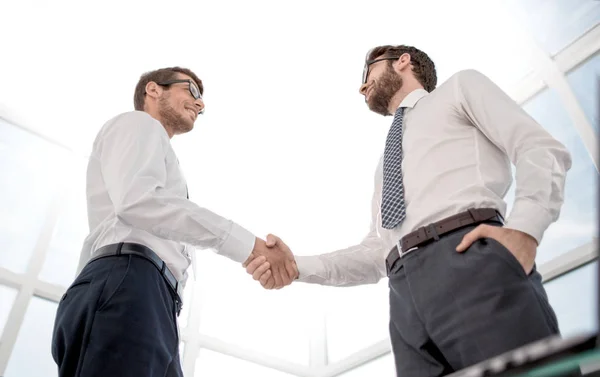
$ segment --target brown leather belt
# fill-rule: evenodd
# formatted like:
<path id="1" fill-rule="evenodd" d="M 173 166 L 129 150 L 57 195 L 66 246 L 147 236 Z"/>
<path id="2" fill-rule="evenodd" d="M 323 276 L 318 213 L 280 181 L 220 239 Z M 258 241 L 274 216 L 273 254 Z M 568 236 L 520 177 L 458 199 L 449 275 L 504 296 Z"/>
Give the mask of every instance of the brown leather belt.
<path id="1" fill-rule="evenodd" d="M 466 211 L 446 218 L 439 221 L 420 228 L 404 236 L 400 241 L 402 253 L 399 252 L 397 244 L 391 251 L 386 259 L 386 265 L 388 269 L 388 273 L 395 263 L 410 250 L 428 243 L 432 240 L 437 241 L 442 236 L 448 233 L 463 227 L 487 221 L 497 221 L 503 224 L 503 219 L 500 213 L 496 209 L 490 208 L 480 208 L 478 209 L 470 209 Z"/>

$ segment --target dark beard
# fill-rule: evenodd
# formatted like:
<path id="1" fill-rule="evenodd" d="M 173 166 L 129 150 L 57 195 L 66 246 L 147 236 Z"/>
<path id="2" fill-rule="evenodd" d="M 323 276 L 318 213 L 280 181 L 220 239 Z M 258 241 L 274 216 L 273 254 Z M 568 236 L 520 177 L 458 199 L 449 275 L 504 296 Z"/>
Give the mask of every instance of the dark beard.
<path id="1" fill-rule="evenodd" d="M 174 135 L 188 132 L 192 130 L 193 124 L 190 119 L 184 118 L 183 116 L 170 106 L 167 100 L 169 99 L 169 95 L 166 93 L 158 100 L 158 110 L 161 121 L 164 127 L 171 129 Z"/>
<path id="2" fill-rule="evenodd" d="M 369 109 L 374 112 L 386 116 L 391 115 L 389 112 L 389 105 L 392 98 L 401 88 L 403 84 L 402 78 L 390 67 L 388 66 L 386 70 L 379 79 L 375 82 L 368 104 Z"/>

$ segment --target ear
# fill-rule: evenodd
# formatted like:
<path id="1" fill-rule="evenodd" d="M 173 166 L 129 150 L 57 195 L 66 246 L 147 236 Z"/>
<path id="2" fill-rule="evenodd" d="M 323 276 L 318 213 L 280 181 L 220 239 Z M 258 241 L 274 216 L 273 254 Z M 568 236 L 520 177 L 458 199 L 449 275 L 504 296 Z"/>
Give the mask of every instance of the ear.
<path id="1" fill-rule="evenodd" d="M 146 95 L 156 99 L 157 98 L 161 95 L 163 90 L 162 87 L 157 84 L 153 81 L 150 81 L 150 82 L 146 84 L 145 91 L 146 91 Z"/>
<path id="2" fill-rule="evenodd" d="M 410 69 L 411 62 L 411 58 L 410 54 L 406 53 L 405 53 L 401 55 L 399 59 L 394 62 L 394 68 L 397 73 L 400 73 L 408 68 Z"/>

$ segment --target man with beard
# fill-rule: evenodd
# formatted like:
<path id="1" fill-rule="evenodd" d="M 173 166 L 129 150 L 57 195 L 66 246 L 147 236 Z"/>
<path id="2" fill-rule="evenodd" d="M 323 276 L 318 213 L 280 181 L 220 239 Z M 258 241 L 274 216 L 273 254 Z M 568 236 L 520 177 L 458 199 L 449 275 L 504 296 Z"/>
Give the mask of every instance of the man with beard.
<path id="1" fill-rule="evenodd" d="M 398 377 L 442 376 L 523 345 L 559 332 L 555 314 L 550 306 L 535 263 L 536 249 L 547 227 L 558 218 L 563 199 L 565 176 L 571 165 L 570 154 L 522 109 L 486 77 L 475 70 L 460 71 L 436 89 L 435 65 L 425 53 L 412 46 L 387 46 L 374 47 L 367 56 L 360 90 L 370 110 L 393 119 L 375 176 L 371 229 L 360 244 L 334 252 L 315 256 L 296 256 L 299 281 L 334 286 L 350 286 L 377 282 L 387 275 L 390 289 L 390 334 Z M 269 268 L 261 257 L 247 264 L 247 271 L 267 288 L 274 284 L 269 275 L 262 275 Z M 511 162 L 516 166 L 516 195 L 513 209 L 504 222 L 506 204 L 503 199 L 512 183 Z M 290 250 L 279 238 L 269 235 L 266 243 Z"/>
<path id="2" fill-rule="evenodd" d="M 87 198 L 90 233 L 84 242 L 79 265 L 80 273 L 59 302 L 53 334 L 52 353 L 61 377 L 122 376 L 182 376 L 179 358 L 179 337 L 176 319 L 181 309 L 181 292 L 187 278 L 186 271 L 194 257 L 192 247 L 216 249 L 217 253 L 240 263 L 258 256 L 269 262 L 275 287 L 286 286 L 297 273 L 292 253 L 266 247 L 264 241 L 239 225 L 197 205 L 188 198 L 186 184 L 170 142 L 171 137 L 191 131 L 198 115 L 204 111 L 202 82 L 191 70 L 175 67 L 161 69 L 142 75 L 136 87 L 134 97 L 135 111 L 121 114 L 108 121 L 99 132 L 94 143 L 87 170 Z"/>

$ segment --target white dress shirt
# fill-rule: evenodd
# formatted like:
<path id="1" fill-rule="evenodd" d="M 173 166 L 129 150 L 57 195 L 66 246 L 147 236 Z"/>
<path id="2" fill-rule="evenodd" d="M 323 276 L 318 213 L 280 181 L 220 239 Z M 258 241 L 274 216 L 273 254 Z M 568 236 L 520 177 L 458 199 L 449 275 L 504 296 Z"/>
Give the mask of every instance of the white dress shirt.
<path id="1" fill-rule="evenodd" d="M 188 199 L 186 183 L 165 128 L 146 112 L 135 111 L 119 115 L 107 122 L 100 131 L 94 143 L 87 170 L 87 206 L 90 233 L 83 244 L 78 271 L 80 271 L 97 249 L 108 244 L 123 242 L 133 242 L 142 244 L 153 250 L 168 266 L 171 271 L 183 285 L 187 279 L 187 270 L 193 258 L 193 247 L 214 249 L 217 253 L 241 263 L 246 260 L 254 247 L 255 235 L 235 223 L 199 206 Z"/>
<path id="2" fill-rule="evenodd" d="M 485 76 L 475 70 L 466 70 L 456 74 L 430 93 L 422 89 L 411 92 L 399 106 L 406 107 L 403 125 L 403 156 L 402 167 L 406 209 L 406 219 L 395 229 L 384 229 L 381 224 L 382 156 L 375 173 L 375 186 L 372 202 L 372 221 L 370 231 L 360 244 L 330 253 L 316 256 L 296 256 L 301 281 L 336 286 L 349 286 L 377 282 L 386 275 L 385 258 L 402 237 L 420 227 L 474 207 L 488 207 L 497 209 L 506 219 L 505 227 L 525 232 L 540 242 L 547 227 L 558 218 L 563 199 L 566 173 L 572 165 L 569 152 L 496 85 Z M 516 167 L 516 194 L 513 208 L 509 216 L 505 216 L 506 204 L 503 199 L 512 184 L 511 161 Z"/>

